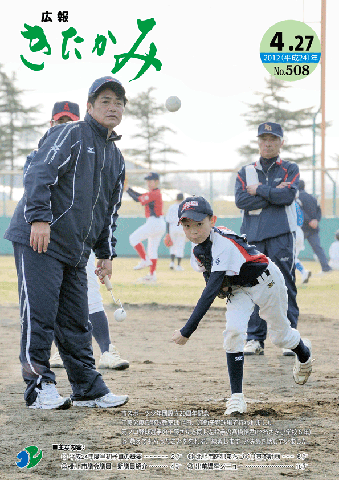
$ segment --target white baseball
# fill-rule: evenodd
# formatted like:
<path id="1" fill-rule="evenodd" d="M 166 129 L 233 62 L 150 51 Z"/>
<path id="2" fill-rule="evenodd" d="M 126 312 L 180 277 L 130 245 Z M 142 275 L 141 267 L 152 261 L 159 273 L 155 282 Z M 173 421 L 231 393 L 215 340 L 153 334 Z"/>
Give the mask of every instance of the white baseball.
<path id="1" fill-rule="evenodd" d="M 173 112 L 175 112 L 179 110 L 181 106 L 181 100 L 176 96 L 171 96 L 169 97 L 168 97 L 165 103 L 165 105 L 168 111 Z"/>
<path id="2" fill-rule="evenodd" d="M 118 308 L 114 313 L 114 317 L 117 322 L 121 322 L 125 320 L 126 316 L 126 311 L 122 308 Z"/>

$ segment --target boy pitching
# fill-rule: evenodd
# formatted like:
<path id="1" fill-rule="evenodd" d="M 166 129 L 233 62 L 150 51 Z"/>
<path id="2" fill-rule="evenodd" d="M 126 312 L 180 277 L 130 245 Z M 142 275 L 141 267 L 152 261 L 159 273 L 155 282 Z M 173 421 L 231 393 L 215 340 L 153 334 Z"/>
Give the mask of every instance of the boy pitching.
<path id="1" fill-rule="evenodd" d="M 163 204 L 161 192 L 159 188 L 159 176 L 155 171 L 145 177 L 149 191 L 143 194 L 139 193 L 130 188 L 125 191 L 131 196 L 133 200 L 139 202 L 145 206 L 145 211 L 146 223 L 138 228 L 130 235 L 129 240 L 131 245 L 137 252 L 140 258 L 140 263 L 133 268 L 137 270 L 150 266 L 150 273 L 139 280 L 144 283 L 156 283 L 156 269 L 158 254 L 158 249 L 161 239 L 165 232 L 166 228 L 163 216 Z M 142 241 L 148 239 L 148 247 L 147 256 Z"/>
<path id="2" fill-rule="evenodd" d="M 180 204 L 178 212 L 179 221 L 183 226 L 187 238 L 194 244 L 192 266 L 203 273 L 206 282 L 206 286 L 192 314 L 183 328 L 174 332 L 172 341 L 180 345 L 185 345 L 216 297 L 227 298 L 226 328 L 223 333 L 231 391 L 231 396 L 226 405 L 225 416 L 236 412 L 245 413 L 247 408 L 242 389 L 243 377 L 244 349 L 248 322 L 255 305 L 259 306 L 261 317 L 266 320 L 270 337 L 273 343 L 281 348 L 290 348 L 296 355 L 293 376 L 296 384 L 305 384 L 312 371 L 311 341 L 301 340 L 299 331 L 292 328 L 287 317 L 287 291 L 282 274 L 276 265 L 266 256 L 247 243 L 246 238 L 238 235 L 225 227 L 215 227 L 216 219 L 209 203 L 202 197 L 189 197 Z"/>

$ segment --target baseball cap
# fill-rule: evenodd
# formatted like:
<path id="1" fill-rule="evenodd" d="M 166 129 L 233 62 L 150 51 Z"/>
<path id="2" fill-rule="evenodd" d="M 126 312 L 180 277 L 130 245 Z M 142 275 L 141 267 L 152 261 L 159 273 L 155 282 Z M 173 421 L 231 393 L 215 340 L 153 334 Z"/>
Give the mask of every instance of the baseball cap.
<path id="1" fill-rule="evenodd" d="M 198 197 L 192 196 L 194 197 L 188 197 L 179 205 L 178 212 L 178 216 L 180 221 L 184 218 L 188 218 L 198 222 L 203 220 L 207 215 L 213 215 L 213 211 L 209 202 L 202 197 Z"/>
<path id="2" fill-rule="evenodd" d="M 266 122 L 261 124 L 260 124 L 258 128 L 258 136 L 265 134 L 271 134 L 278 137 L 283 138 L 283 130 L 280 124 L 271 122 Z"/>
<path id="3" fill-rule="evenodd" d="M 106 76 L 108 77 L 102 77 L 94 81 L 89 90 L 88 95 L 89 97 L 93 95 L 103 86 L 107 84 L 113 84 L 118 87 L 119 93 L 123 96 L 125 96 L 125 90 L 123 86 L 119 80 L 110 76 Z"/>
<path id="4" fill-rule="evenodd" d="M 79 120 L 80 116 L 80 112 L 78 104 L 67 101 L 63 101 L 65 102 L 56 102 L 54 105 L 52 112 L 52 119 L 56 121 L 61 117 L 63 116 L 67 116 L 72 120 L 74 121 Z"/>
<path id="5" fill-rule="evenodd" d="M 158 173 L 154 172 L 149 173 L 144 179 L 147 180 L 159 180 L 159 176 Z"/>

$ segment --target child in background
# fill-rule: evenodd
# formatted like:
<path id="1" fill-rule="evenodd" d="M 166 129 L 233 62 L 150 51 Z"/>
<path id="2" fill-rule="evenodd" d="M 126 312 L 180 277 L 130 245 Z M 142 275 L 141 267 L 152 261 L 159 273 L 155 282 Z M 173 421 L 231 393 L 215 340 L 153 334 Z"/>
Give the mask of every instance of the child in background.
<path id="1" fill-rule="evenodd" d="M 165 222 L 163 216 L 163 204 L 161 192 L 159 188 L 160 179 L 157 173 L 153 172 L 145 177 L 149 191 L 143 194 L 139 193 L 130 188 L 125 191 L 131 196 L 134 201 L 139 202 L 145 206 L 145 211 L 146 223 L 138 228 L 130 235 L 129 240 L 131 245 L 137 252 L 140 258 L 139 264 L 134 267 L 135 271 L 150 266 L 150 273 L 138 280 L 142 283 L 156 283 L 156 269 L 158 254 L 158 250 L 161 239 L 165 232 Z M 147 254 L 141 241 L 148 240 Z"/>
<path id="2" fill-rule="evenodd" d="M 333 268 L 331 269 L 339 270 L 339 230 L 337 230 L 335 234 L 336 241 L 332 243 L 329 249 L 329 254 L 330 258 L 329 265 Z"/>
<path id="3" fill-rule="evenodd" d="M 301 262 L 298 257 L 300 252 L 305 249 L 304 240 L 304 234 L 302 228 L 301 228 L 303 224 L 304 218 L 303 212 L 298 202 L 297 198 L 295 204 L 296 205 L 297 219 L 296 242 L 296 259 L 295 263 L 296 265 L 296 269 L 301 273 L 302 279 L 302 283 L 304 284 L 308 283 L 310 276 L 311 278 L 312 272 L 307 270 Z"/>
<path id="4" fill-rule="evenodd" d="M 182 225 L 178 224 L 178 208 L 184 197 L 182 193 L 178 193 L 176 200 L 176 203 L 170 206 L 167 213 L 165 218 L 166 222 L 166 232 L 169 236 L 173 244 L 169 248 L 171 261 L 170 261 L 169 269 L 174 269 L 178 271 L 182 271 L 181 261 L 184 256 L 184 253 L 186 238 Z M 177 266 L 175 266 L 175 259 L 177 259 Z"/>

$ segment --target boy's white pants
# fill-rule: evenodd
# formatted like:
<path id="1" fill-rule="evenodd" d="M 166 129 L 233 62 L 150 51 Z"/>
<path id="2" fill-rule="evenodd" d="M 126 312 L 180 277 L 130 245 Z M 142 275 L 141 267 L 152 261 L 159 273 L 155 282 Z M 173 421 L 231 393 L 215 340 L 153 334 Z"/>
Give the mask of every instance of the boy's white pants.
<path id="1" fill-rule="evenodd" d="M 92 250 L 89 258 L 86 269 L 87 274 L 88 294 L 88 300 L 89 314 L 91 314 L 102 311 L 104 310 L 102 298 L 100 291 L 100 285 L 98 277 L 95 273 L 96 265 L 96 260 L 95 255 Z"/>
<path id="2" fill-rule="evenodd" d="M 297 259 L 300 252 L 305 249 L 304 240 L 304 234 L 301 228 L 302 227 L 297 226 L 296 233 L 296 259 Z"/>
<path id="3" fill-rule="evenodd" d="M 173 224 L 170 224 L 169 231 L 170 236 L 173 242 L 173 244 L 169 249 L 170 255 L 175 255 L 175 257 L 179 258 L 183 258 L 184 256 L 184 252 L 186 240 L 186 236 L 181 225 L 178 226 Z"/>
<path id="4" fill-rule="evenodd" d="M 165 220 L 161 217 L 157 217 L 151 216 L 146 219 L 146 223 L 141 226 L 132 233 L 129 238 L 130 243 L 133 248 L 139 243 L 146 239 L 148 240 L 147 253 L 150 259 L 158 259 L 158 248 L 160 244 L 161 239 L 164 234 L 166 230 L 166 225 Z"/>
<path id="5" fill-rule="evenodd" d="M 288 300 L 287 291 L 282 273 L 272 261 L 269 261 L 268 269 L 271 274 L 267 277 L 265 273 L 258 279 L 260 283 L 253 287 L 237 287 L 232 289 L 232 295 L 227 304 L 226 317 L 226 328 L 223 333 L 224 337 L 224 348 L 227 352 L 232 353 L 243 352 L 245 343 L 247 336 L 247 325 L 255 305 L 259 306 L 259 313 L 261 318 L 267 321 L 268 333 L 272 343 L 281 348 L 293 349 L 297 346 L 300 340 L 300 333 L 291 327 L 290 323 L 287 317 Z"/>

